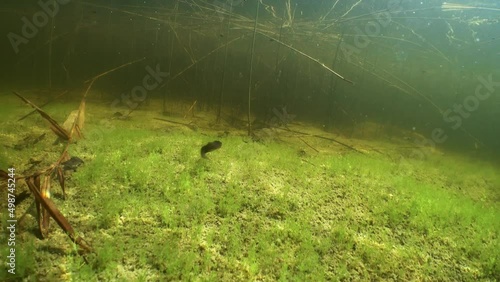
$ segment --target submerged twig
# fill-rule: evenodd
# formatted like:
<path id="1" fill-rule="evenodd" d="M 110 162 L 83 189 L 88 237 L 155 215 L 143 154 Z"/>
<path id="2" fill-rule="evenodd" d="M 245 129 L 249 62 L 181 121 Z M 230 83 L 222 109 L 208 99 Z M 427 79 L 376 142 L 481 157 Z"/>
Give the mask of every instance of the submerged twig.
<path id="1" fill-rule="evenodd" d="M 320 66 L 324 68 L 339 78 L 351 84 L 354 84 L 354 82 L 346 78 L 335 71 L 317 59 L 309 55 L 302 51 L 301 51 L 294 47 L 281 41 L 274 38 L 262 32 L 258 31 L 256 32 L 282 45 L 309 59 L 320 65 Z"/>
<path id="2" fill-rule="evenodd" d="M 64 95 L 68 93 L 69 91 L 65 90 L 67 91 L 64 91 L 53 99 L 51 99 L 46 102 L 40 106 L 39 107 L 40 109 L 52 102 Z M 38 111 L 35 109 L 22 117 L 18 119 L 18 121 L 22 121 L 24 119 L 28 117 L 34 113 Z"/>
<path id="3" fill-rule="evenodd" d="M 228 54 L 228 44 L 231 20 L 232 15 L 229 15 L 227 19 L 226 31 L 225 38 L 225 47 L 223 65 L 221 81 L 221 85 L 219 97 L 219 103 L 218 107 L 217 112 L 216 122 L 219 123 L 221 118 L 221 114 L 223 103 L 224 87 L 226 75 L 226 70 Z M 232 0 L 230 4 L 230 9 L 232 9 Z"/>
<path id="4" fill-rule="evenodd" d="M 42 117 L 50 123 L 50 127 L 53 132 L 58 136 L 63 139 L 69 141 L 71 138 L 70 134 L 55 121 L 51 116 L 46 113 L 41 109 L 30 101 L 25 98 L 16 92 L 14 90 L 13 93 L 36 110 Z"/>
<path id="5" fill-rule="evenodd" d="M 193 112 L 192 111 L 197 102 L 197 100 L 195 100 L 191 107 L 189 109 L 184 116 L 185 119 L 190 112 L 191 112 L 193 113 L 193 117 L 194 116 L 194 112 Z"/>
<path id="6" fill-rule="evenodd" d="M 309 147 L 315 151 L 319 153 L 319 150 L 318 150 L 312 146 L 300 137 L 298 137 L 299 139 Z"/>
<path id="7" fill-rule="evenodd" d="M 92 83 L 99 78 L 104 76 L 110 73 L 127 66 L 144 60 L 147 58 L 145 57 L 138 59 L 121 65 L 112 69 L 97 75 L 86 81 L 84 82 L 86 83 L 92 82 L 90 83 Z"/>
<path id="8" fill-rule="evenodd" d="M 340 0 L 336 0 L 336 1 L 330 9 L 325 15 L 320 18 L 320 21 L 322 21 L 326 19 L 329 15 L 335 8 L 337 4 Z"/>
<path id="9" fill-rule="evenodd" d="M 259 15 L 260 1 L 257 1 L 256 14 L 254 26 L 251 54 L 250 63 L 250 69 L 248 87 L 248 110 L 247 115 L 248 129 L 248 133 L 249 137 L 252 133 L 251 120 L 251 101 L 252 87 L 253 69 L 253 65 L 255 49 L 255 45 L 257 30 L 258 17 Z"/>
<path id="10" fill-rule="evenodd" d="M 92 248 L 79 236 L 77 235 L 72 227 L 68 221 L 57 208 L 53 202 L 43 194 L 39 191 L 40 186 L 36 184 L 37 180 L 30 177 L 25 180 L 25 181 L 33 195 L 35 196 L 36 200 L 48 213 L 67 234 L 73 242 L 79 245 L 84 253 L 92 252 Z"/>
<path id="11" fill-rule="evenodd" d="M 189 124 L 187 123 L 179 122 L 166 119 L 160 118 L 153 118 L 153 119 L 161 121 L 175 124 L 185 126 L 192 130 L 195 130 L 196 126 L 192 126 L 194 125 L 190 123 Z"/>
<path id="12" fill-rule="evenodd" d="M 339 17 L 342 18 L 343 18 L 352 11 L 355 7 L 359 5 L 363 0 L 359 0 L 359 1 L 352 5 L 350 9 L 347 11 L 341 16 Z"/>
<path id="13" fill-rule="evenodd" d="M 161 89 L 166 86 L 168 82 L 172 81 L 180 76 L 187 71 L 200 62 L 207 58 L 220 49 L 244 37 L 244 35 L 240 36 L 231 40 L 227 43 L 214 49 L 196 61 L 187 66 L 179 72 L 176 74 L 172 76 L 164 83 L 158 88 Z"/>
<path id="14" fill-rule="evenodd" d="M 304 135 L 305 136 L 309 136 L 326 140 L 334 142 L 343 146 L 349 149 L 357 152 L 361 154 L 365 154 L 364 153 L 353 147 L 349 145 L 339 141 L 333 138 L 321 136 L 322 135 L 311 134 L 294 130 L 287 128 L 276 128 L 283 130 Z"/>

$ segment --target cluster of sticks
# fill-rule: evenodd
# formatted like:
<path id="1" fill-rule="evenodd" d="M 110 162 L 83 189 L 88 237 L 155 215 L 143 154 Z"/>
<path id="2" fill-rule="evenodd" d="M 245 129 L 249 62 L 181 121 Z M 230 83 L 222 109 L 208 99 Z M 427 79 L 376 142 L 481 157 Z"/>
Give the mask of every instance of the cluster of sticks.
<path id="1" fill-rule="evenodd" d="M 227 60 L 228 46 L 248 36 L 253 33 L 251 54 L 248 99 L 248 132 L 251 136 L 251 124 L 250 120 L 253 71 L 256 35 L 263 37 L 313 62 L 323 69 L 339 79 L 353 85 L 354 82 L 328 66 L 319 59 L 312 56 L 298 47 L 294 47 L 292 43 L 288 43 L 290 38 L 300 39 L 297 41 L 307 41 L 318 34 L 317 26 L 305 21 L 300 21 L 295 18 L 296 5 L 294 9 L 290 0 L 285 0 L 285 8 L 283 18 L 279 15 L 274 6 L 266 4 L 262 0 L 256 1 L 256 15 L 254 19 L 232 12 L 232 6 L 221 7 L 208 1 L 200 1 L 178 0 L 174 9 L 154 7 L 141 7 L 140 12 L 117 7 L 84 2 L 83 5 L 110 10 L 156 22 L 163 23 L 169 26 L 183 51 L 190 59 L 191 63 L 175 74 L 171 75 L 167 81 L 161 85 L 159 89 L 166 87 L 168 83 L 176 79 L 196 65 L 224 47 L 224 67 Z M 179 36 L 177 29 L 182 29 L 190 34 L 194 32 L 205 37 L 215 33 L 219 39 L 223 34 L 218 32 L 221 25 L 221 19 L 225 19 L 225 42 L 221 42 L 216 48 L 204 55 L 197 57 L 191 49 L 186 47 Z M 324 32 L 318 40 L 317 44 L 322 43 L 326 46 L 334 46 L 340 43 L 341 38 L 338 33 Z M 221 92 L 219 96 L 219 105 L 216 121 L 220 121 L 225 75 L 225 66 L 221 84 Z M 261 3 L 270 18 L 259 21 L 259 12 Z M 190 12 L 179 12 L 179 3 L 183 3 Z M 170 51 L 170 57 L 172 57 L 174 40 L 172 40 Z M 277 63 L 282 62 L 286 58 L 278 58 Z M 165 111 L 165 95 L 164 97 L 164 113 Z M 183 25 L 177 25 L 180 21 Z M 290 35 L 288 39 L 285 34 Z M 170 67 L 168 72 L 172 73 Z"/>
<path id="2" fill-rule="evenodd" d="M 54 174 L 56 175 L 65 199 L 65 178 L 63 169 L 60 164 L 69 159 L 68 149 L 73 140 L 84 137 L 81 132 L 84 125 L 85 117 L 85 113 L 86 97 L 95 81 L 100 78 L 114 71 L 143 60 L 143 58 L 126 63 L 96 76 L 87 81 L 88 85 L 79 106 L 78 110 L 71 114 L 72 124 L 69 130 L 64 128 L 48 114 L 39 107 L 15 91 L 15 95 L 29 105 L 45 119 L 49 124 L 50 128 L 66 145 L 57 161 L 46 168 L 27 176 L 15 176 L 16 182 L 20 181 L 24 181 L 34 196 L 37 212 L 37 218 L 40 232 L 43 238 L 47 238 L 49 229 L 50 217 L 52 217 L 56 222 L 66 233 L 72 241 L 80 247 L 79 253 L 83 255 L 93 251 L 91 246 L 81 237 L 77 235 L 69 222 L 59 210 L 50 198 L 50 194 L 51 180 Z M 6 171 L 0 170 L 0 179 L 8 179 L 9 175 Z"/>
<path id="3" fill-rule="evenodd" d="M 65 197 L 65 178 L 61 163 L 69 159 L 67 151 L 75 132 L 78 138 L 82 138 L 81 129 L 84 123 L 85 109 L 85 96 L 81 102 L 79 108 L 69 131 L 60 126 L 52 117 L 30 101 L 16 92 L 13 93 L 36 110 L 49 124 L 51 129 L 58 137 L 67 143 L 61 155 L 57 161 L 48 167 L 27 176 L 15 176 L 15 182 L 24 181 L 28 187 L 30 192 L 34 195 L 37 214 L 37 219 L 41 236 L 44 238 L 48 237 L 50 218 L 51 216 L 56 222 L 66 233 L 74 243 L 80 246 L 79 253 L 84 254 L 92 251 L 92 248 L 81 237 L 77 235 L 69 222 L 59 210 L 50 198 L 51 177 L 56 173 L 59 184 L 62 189 L 64 199 Z M 0 169 L 0 178 L 8 178 L 8 173 Z"/>

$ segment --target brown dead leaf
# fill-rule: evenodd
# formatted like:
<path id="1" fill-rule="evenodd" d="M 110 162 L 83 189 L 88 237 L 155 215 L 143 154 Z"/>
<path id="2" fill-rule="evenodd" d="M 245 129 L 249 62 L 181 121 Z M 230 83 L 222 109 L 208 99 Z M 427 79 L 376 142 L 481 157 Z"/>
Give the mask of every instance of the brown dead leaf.
<path id="1" fill-rule="evenodd" d="M 69 115 L 65 121 L 62 126 L 67 132 L 71 132 L 73 126 L 77 120 L 78 116 L 78 114 L 79 110 L 73 110 Z"/>
<path id="2" fill-rule="evenodd" d="M 86 104 L 85 99 L 82 99 L 81 103 L 79 107 L 79 113 L 77 121 L 77 124 L 79 128 L 79 130 L 82 130 L 84 126 L 85 120 L 85 112 Z"/>
<path id="3" fill-rule="evenodd" d="M 47 209 L 43 208 L 44 207 L 40 205 L 38 209 L 42 212 L 38 212 L 39 220 L 39 226 L 40 232 L 43 238 L 47 238 L 49 230 L 50 216 Z M 51 180 L 50 176 L 45 175 L 43 180 L 42 185 L 40 188 L 40 193 L 43 198 L 49 199 L 50 197 L 50 180 Z"/>
<path id="4" fill-rule="evenodd" d="M 43 197 L 39 190 L 35 185 L 35 179 L 31 177 L 26 178 L 26 182 L 31 191 L 39 202 L 43 208 L 47 210 L 49 214 L 56 222 L 68 235 L 73 242 L 79 245 L 84 253 L 92 252 L 92 249 L 81 237 L 76 235 L 72 227 L 68 221 L 57 208 L 51 199 Z"/>

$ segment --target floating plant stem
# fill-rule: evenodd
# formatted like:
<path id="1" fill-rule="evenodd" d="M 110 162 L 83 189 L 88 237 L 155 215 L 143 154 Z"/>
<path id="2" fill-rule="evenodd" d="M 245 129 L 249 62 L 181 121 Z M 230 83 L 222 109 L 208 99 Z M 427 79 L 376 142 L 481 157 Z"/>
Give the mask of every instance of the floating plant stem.
<path id="1" fill-rule="evenodd" d="M 48 63 L 48 79 L 49 89 L 53 88 L 52 87 L 52 53 L 53 37 L 55 17 L 54 15 L 52 18 L 51 16 L 50 29 L 50 37 L 49 44 Z M 53 0 L 50 2 L 54 2 L 56 0 Z M 55 3 L 53 3 L 51 4 L 55 5 Z"/>
<path id="2" fill-rule="evenodd" d="M 340 0 L 336 0 L 336 1 L 331 8 L 325 15 L 320 18 L 320 21 L 322 21 L 326 19 L 329 15 L 335 8 L 337 4 L 339 1 Z"/>
<path id="3" fill-rule="evenodd" d="M 225 50 L 223 62 L 222 76 L 221 79 L 221 86 L 219 98 L 219 106 L 218 106 L 216 122 L 218 123 L 220 122 L 222 106 L 223 102 L 224 87 L 226 70 L 227 62 L 228 48 L 228 44 L 231 19 L 232 13 L 230 13 L 227 18 L 227 22 L 225 38 Z M 230 3 L 230 12 L 232 9 L 232 0 Z"/>
<path id="4" fill-rule="evenodd" d="M 199 63 L 207 58 L 220 49 L 225 47 L 227 45 L 231 44 L 236 41 L 244 37 L 246 35 L 242 35 L 229 41 L 228 43 L 218 47 L 214 49 L 205 55 L 189 65 L 176 74 L 172 76 L 163 84 L 158 88 L 161 89 L 166 86 L 168 82 L 172 81 L 180 76 L 190 69 L 194 66 L 195 66 Z"/>
<path id="5" fill-rule="evenodd" d="M 470 10 L 474 9 L 479 10 L 496 11 L 500 11 L 500 9 L 499 8 L 495 8 L 476 6 L 472 6 L 455 3 L 444 2 L 441 7 L 442 9 L 442 11 L 455 11 Z"/>
<path id="6" fill-rule="evenodd" d="M 119 69 L 123 68 L 132 64 L 142 61 L 146 59 L 145 57 L 139 59 L 131 61 L 114 68 L 102 73 L 95 76 L 90 79 L 86 80 L 85 83 L 92 82 L 98 79 L 99 78 L 104 76 Z"/>
<path id="7" fill-rule="evenodd" d="M 352 11 L 355 7 L 359 5 L 363 0 L 360 0 L 357 2 L 352 6 L 351 7 L 350 9 L 343 14 L 340 18 L 343 18 Z"/>
<path id="8" fill-rule="evenodd" d="M 174 42 L 175 42 L 172 38 L 169 53 L 169 73 L 171 73 L 173 57 Z M 175 29 L 177 25 L 178 5 L 179 2 L 177 0 L 174 10 L 174 23 L 173 27 L 170 25 L 171 28 L 176 35 L 175 30 Z M 168 88 L 167 86 L 163 95 L 163 113 L 166 113 L 166 101 L 168 92 Z"/>
<path id="9" fill-rule="evenodd" d="M 317 59 L 297 49 L 292 46 L 274 38 L 262 32 L 258 31 L 256 32 L 282 45 L 309 59 L 315 62 L 325 69 L 327 70 L 339 78 L 343 80 L 352 84 L 354 84 L 354 82 L 346 78 L 335 71 Z"/>
<path id="10" fill-rule="evenodd" d="M 252 43 L 251 55 L 250 64 L 249 85 L 248 90 L 248 111 L 247 115 L 248 121 L 248 135 L 250 136 L 252 132 L 250 116 L 251 112 L 251 102 L 252 86 L 253 64 L 255 48 L 255 44 L 257 31 L 258 15 L 259 15 L 260 1 L 257 1 L 256 15 L 255 19 L 253 36 Z"/>

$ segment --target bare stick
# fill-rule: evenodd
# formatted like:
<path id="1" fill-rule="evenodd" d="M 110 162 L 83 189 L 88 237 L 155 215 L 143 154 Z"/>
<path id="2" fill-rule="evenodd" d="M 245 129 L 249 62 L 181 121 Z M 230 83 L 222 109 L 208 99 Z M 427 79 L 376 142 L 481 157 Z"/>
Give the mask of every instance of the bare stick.
<path id="1" fill-rule="evenodd" d="M 70 140 L 71 138 L 68 132 L 57 123 L 51 116 L 46 113 L 40 108 L 22 96 L 18 93 L 14 91 L 13 92 L 13 93 L 26 103 L 30 105 L 33 108 L 46 120 L 50 123 L 50 129 L 58 136 L 65 140 Z"/>
<path id="2" fill-rule="evenodd" d="M 448 62 L 452 63 L 451 62 L 451 60 L 440 50 L 431 43 L 425 38 L 414 30 L 402 24 L 395 21 L 393 21 L 394 23 L 407 30 L 408 30 L 423 42 L 429 45 L 435 52 L 432 52 L 435 54 L 441 57 Z"/>
<path id="3" fill-rule="evenodd" d="M 286 10 L 286 16 L 287 20 L 285 22 L 284 26 L 287 27 L 292 27 L 293 23 L 294 16 L 294 12 L 292 12 L 291 8 L 291 4 L 290 0 L 286 0 L 285 4 Z"/>
<path id="4" fill-rule="evenodd" d="M 325 15 L 320 18 L 320 21 L 322 21 L 326 19 L 326 17 L 328 17 L 330 13 L 334 10 L 336 6 L 339 1 L 340 0 L 336 0 L 336 1 L 331 8 Z"/>
<path id="5" fill-rule="evenodd" d="M 219 106 L 218 106 L 216 122 L 219 123 L 221 118 L 221 114 L 223 101 L 224 87 L 226 72 L 227 61 L 228 51 L 228 44 L 230 27 L 231 19 L 232 15 L 230 14 L 227 19 L 226 33 L 225 38 L 225 51 L 223 63 L 222 77 L 221 80 L 221 88 L 219 98 Z M 232 2 L 231 0 L 230 7 L 230 11 L 232 8 Z"/>
<path id="6" fill-rule="evenodd" d="M 473 6 L 465 5 L 454 3 L 450 3 L 444 2 L 441 7 L 442 9 L 442 11 L 459 11 L 475 9 L 478 10 L 498 11 L 500 11 L 500 9 L 496 8 L 483 7 L 477 6 Z"/>
<path id="7" fill-rule="evenodd" d="M 251 116 L 251 99 L 252 87 L 253 65 L 254 58 L 255 44 L 257 31 L 258 15 L 259 15 L 260 1 L 257 1 L 256 15 L 255 19 L 253 36 L 252 45 L 250 64 L 249 84 L 248 91 L 248 111 L 247 115 L 248 121 L 248 135 L 250 136 L 252 132 L 251 125 L 250 114 Z"/>
<path id="8" fill-rule="evenodd" d="M 49 100 L 45 103 L 38 107 L 40 108 L 40 109 L 52 102 L 56 100 L 60 97 L 68 93 L 69 91 L 66 90 L 54 98 Z M 26 118 L 36 112 L 37 110 L 35 109 L 19 119 L 17 120 L 20 121 Z"/>
<path id="9" fill-rule="evenodd" d="M 192 112 L 193 109 L 197 102 L 197 100 L 195 100 L 191 107 L 189 109 L 184 116 L 185 119 L 189 113 Z M 194 113 L 193 111 L 193 115 L 194 117 Z"/>
<path id="10" fill-rule="evenodd" d="M 268 38 L 273 40 L 282 45 L 309 59 L 315 62 L 339 78 L 351 84 L 354 84 L 354 82 L 346 78 L 335 71 L 321 62 L 317 59 L 297 49 L 292 46 L 274 38 L 266 34 L 259 31 L 256 32 Z"/>
<path id="11" fill-rule="evenodd" d="M 49 51 L 48 56 L 48 79 L 49 89 L 53 88 L 52 87 L 52 47 L 54 26 L 55 16 L 53 16 L 52 18 L 51 16 L 50 31 Z M 56 0 L 53 0 L 50 2 L 54 2 Z M 54 4 L 55 6 L 55 3 L 51 3 Z"/>
<path id="12" fill-rule="evenodd" d="M 334 142 L 361 154 L 365 154 L 363 152 L 349 145 L 339 141 L 333 138 L 325 137 L 320 135 L 312 134 L 307 133 L 289 129 L 287 128 L 276 128 L 276 129 L 289 131 L 290 132 L 301 134 L 305 136 L 309 136 L 326 140 Z"/>
<path id="13" fill-rule="evenodd" d="M 195 126 L 194 125 L 190 123 L 188 124 L 189 123 L 184 123 L 170 120 L 161 118 L 154 118 L 152 119 L 166 122 L 185 126 L 192 130 L 195 130 Z"/>
<path id="14" fill-rule="evenodd" d="M 30 177 L 25 181 L 30 190 L 34 195 L 36 200 L 47 210 L 50 215 L 57 223 L 66 233 L 74 243 L 79 245 L 84 253 L 92 252 L 92 248 L 79 236 L 75 232 L 69 222 L 50 199 L 42 195 L 38 188 L 34 182 L 33 178 Z"/>
<path id="15" fill-rule="evenodd" d="M 246 35 L 242 35 L 242 36 L 235 38 L 229 41 L 228 43 L 218 47 L 214 49 L 207 54 L 202 57 L 196 61 L 186 67 L 178 73 L 173 76 L 161 86 L 158 88 L 161 89 L 167 85 L 167 83 L 175 79 L 180 76 L 187 71 L 197 64 L 210 56 L 214 53 L 218 51 L 219 49 L 223 48 L 227 45 L 231 44 L 236 41 L 244 37 Z"/>
<path id="16" fill-rule="evenodd" d="M 313 147 L 304 140 L 302 139 L 304 138 L 298 137 L 299 139 L 309 147 L 315 151 L 319 153 L 319 149 L 318 151 L 317 149 Z"/>
<path id="17" fill-rule="evenodd" d="M 173 52 L 175 40 L 171 40 L 169 56 L 169 73 L 171 73 L 173 57 Z M 177 0 L 175 7 L 174 24 L 173 28 L 171 25 L 169 25 L 173 31 L 174 32 L 177 25 L 177 21 L 178 7 L 179 2 Z M 164 93 L 163 96 L 163 111 L 164 115 L 166 113 L 167 97 L 168 92 L 168 88 L 167 88 Z M 177 37 L 177 33 L 175 33 L 176 35 Z"/>
<path id="18" fill-rule="evenodd" d="M 75 127 L 78 132 L 79 130 L 77 123 L 80 119 L 80 116 L 85 109 L 85 101 L 86 97 L 90 90 L 96 80 L 108 74 L 125 67 L 138 62 L 145 60 L 147 58 L 143 57 L 145 58 L 138 59 L 134 61 L 129 62 L 114 68 L 98 75 L 86 81 L 85 82 L 85 83 L 89 83 L 86 90 L 85 91 L 81 102 L 78 111 L 77 117 L 74 121 L 71 129 L 70 136 L 71 136 L 75 129 Z M 130 114 L 130 112 L 126 115 Z"/>
<path id="19" fill-rule="evenodd" d="M 132 61 L 119 66 L 105 72 L 93 77 L 94 78 L 92 78 L 84 82 L 86 83 L 91 82 L 93 83 L 93 81 L 97 80 L 97 79 L 106 75 L 117 70 L 132 64 L 142 61 L 146 59 L 146 57 L 143 57 L 143 58 Z"/>
<path id="20" fill-rule="evenodd" d="M 345 17 L 347 14 L 351 12 L 354 8 L 360 4 L 363 0 L 360 0 L 352 6 L 349 10 L 340 17 L 341 18 Z"/>

